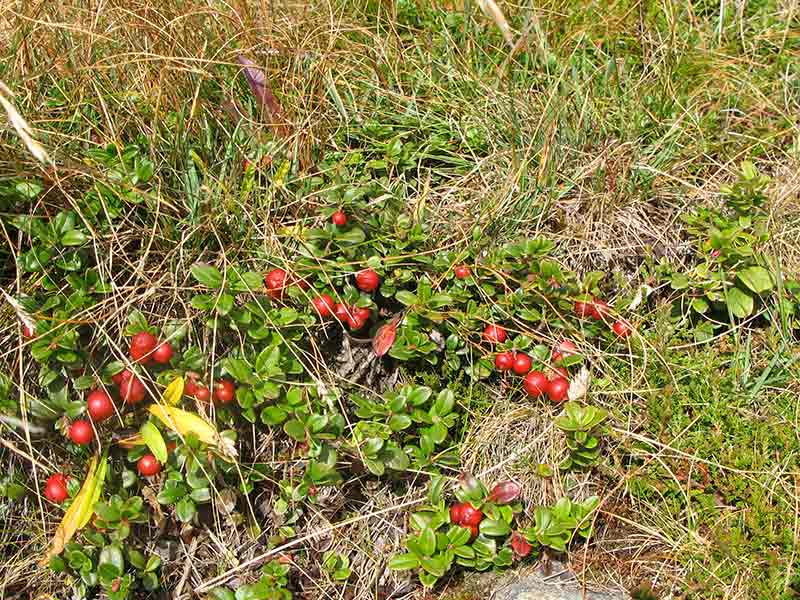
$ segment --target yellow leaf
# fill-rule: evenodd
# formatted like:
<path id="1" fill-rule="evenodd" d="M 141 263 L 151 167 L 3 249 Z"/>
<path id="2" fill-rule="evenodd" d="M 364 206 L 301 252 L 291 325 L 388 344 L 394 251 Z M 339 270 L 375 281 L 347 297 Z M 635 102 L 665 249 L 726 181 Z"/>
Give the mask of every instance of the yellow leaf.
<path id="1" fill-rule="evenodd" d="M 94 512 L 94 506 L 99 499 L 102 492 L 105 477 L 107 469 L 107 456 L 104 455 L 97 469 L 95 476 L 95 482 L 93 491 L 90 500 L 87 504 L 87 510 L 85 510 L 82 518 L 77 529 L 83 528 L 90 520 Z"/>
<path id="2" fill-rule="evenodd" d="M 93 508 L 102 491 L 107 465 L 107 456 L 104 455 L 98 467 L 98 456 L 92 457 L 83 485 L 59 524 L 48 551 L 40 562 L 42 566 L 46 565 L 52 557 L 61 553 L 66 545 L 77 531 L 87 524 L 93 513 Z"/>
<path id="3" fill-rule="evenodd" d="M 153 404 L 148 409 L 150 413 L 156 417 L 169 428 L 183 437 L 193 433 L 202 443 L 217 447 L 224 456 L 234 456 L 236 451 L 232 444 L 219 435 L 215 427 L 199 416 L 176 407 Z"/>
<path id="4" fill-rule="evenodd" d="M 176 405 L 182 399 L 184 388 L 184 380 L 182 377 L 178 377 L 171 382 L 167 387 L 164 392 L 162 399 L 164 403 L 170 406 Z"/>

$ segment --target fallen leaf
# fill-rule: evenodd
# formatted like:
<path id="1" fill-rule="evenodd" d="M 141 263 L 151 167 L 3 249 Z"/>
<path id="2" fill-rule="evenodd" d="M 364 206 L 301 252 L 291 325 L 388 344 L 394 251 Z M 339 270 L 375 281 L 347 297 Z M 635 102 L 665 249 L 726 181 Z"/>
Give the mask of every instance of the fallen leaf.
<path id="1" fill-rule="evenodd" d="M 372 341 L 372 347 L 375 354 L 379 357 L 383 356 L 390 350 L 396 339 L 398 325 L 401 319 L 401 315 L 398 315 L 389 322 L 381 327 L 377 332 Z"/>
<path id="2" fill-rule="evenodd" d="M 47 565 L 51 558 L 61 553 L 74 534 L 88 523 L 94 512 L 93 508 L 102 492 L 107 466 L 107 454 L 98 461 L 98 456 L 92 458 L 82 487 L 63 517 L 55 533 L 48 551 L 40 562 L 40 566 Z"/>

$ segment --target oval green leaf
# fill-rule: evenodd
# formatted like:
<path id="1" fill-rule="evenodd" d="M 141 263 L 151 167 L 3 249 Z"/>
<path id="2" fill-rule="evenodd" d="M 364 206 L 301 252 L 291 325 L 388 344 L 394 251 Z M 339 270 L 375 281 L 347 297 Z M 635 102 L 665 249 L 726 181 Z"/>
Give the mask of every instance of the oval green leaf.
<path id="1" fill-rule="evenodd" d="M 145 443 L 156 458 L 162 464 L 166 463 L 168 456 L 165 442 L 161 433 L 155 425 L 150 421 L 146 421 L 140 429 L 140 433 Z"/>

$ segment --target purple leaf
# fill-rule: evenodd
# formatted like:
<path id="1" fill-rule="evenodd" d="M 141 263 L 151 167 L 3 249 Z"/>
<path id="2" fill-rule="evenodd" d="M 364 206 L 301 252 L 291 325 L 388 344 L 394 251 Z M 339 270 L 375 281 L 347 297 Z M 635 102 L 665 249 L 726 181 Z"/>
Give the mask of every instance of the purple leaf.
<path id="1" fill-rule="evenodd" d="M 244 68 L 244 74 L 250 88 L 254 95 L 264 108 L 266 108 L 270 113 L 272 120 L 280 125 L 283 121 L 281 107 L 277 102 L 268 83 L 265 73 L 251 60 L 239 54 L 238 61 Z"/>

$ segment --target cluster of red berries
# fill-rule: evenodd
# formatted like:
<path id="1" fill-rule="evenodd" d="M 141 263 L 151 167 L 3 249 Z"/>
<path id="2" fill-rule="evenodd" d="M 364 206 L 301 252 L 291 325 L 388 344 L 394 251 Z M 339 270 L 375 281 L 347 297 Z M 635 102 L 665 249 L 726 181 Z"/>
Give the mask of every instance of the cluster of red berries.
<path id="1" fill-rule="evenodd" d="M 212 398 L 212 394 L 208 387 L 205 383 L 197 381 L 200 376 L 196 373 L 187 371 L 184 391 L 187 396 L 193 397 L 202 402 L 207 402 Z M 215 382 L 213 388 L 213 402 L 220 404 L 228 404 L 234 400 L 236 388 L 235 384 L 229 379 L 223 378 Z"/>
<path id="2" fill-rule="evenodd" d="M 545 374 L 539 371 L 531 371 L 532 361 L 528 355 L 518 352 L 507 351 L 499 353 L 495 356 L 495 366 L 500 371 L 512 371 L 516 374 L 525 377 L 523 384 L 526 391 L 531 397 L 538 397 L 546 393 L 552 402 L 561 402 L 566 398 L 569 387 L 568 373 L 565 367 L 552 367 L 553 374 L 552 378 L 548 378 Z M 552 353 L 553 362 L 559 362 L 563 356 L 573 354 L 576 350 L 575 344 L 567 340 L 559 345 Z M 484 332 L 484 338 L 506 340 L 507 334 L 501 326 L 490 325 Z"/>
<path id="3" fill-rule="evenodd" d="M 532 359 L 524 353 L 507 351 L 499 353 L 495 356 L 495 366 L 500 371 L 513 371 L 516 375 L 525 376 L 523 387 L 531 397 L 539 397 L 545 394 L 554 402 L 562 402 L 567 396 L 569 387 L 568 372 L 563 366 L 550 367 L 553 372 L 551 378 L 539 371 L 531 371 Z M 589 317 L 605 322 L 610 315 L 610 308 L 606 302 L 593 298 L 590 302 L 579 301 L 575 302 L 575 313 L 580 317 Z M 490 324 L 484 330 L 481 337 L 490 344 L 502 344 L 508 337 L 506 330 L 500 325 Z M 572 341 L 564 340 L 552 353 L 552 362 L 556 364 L 565 356 L 576 353 L 577 349 Z M 632 331 L 631 326 L 624 320 L 620 319 L 613 322 L 612 329 L 619 338 L 628 337 Z"/>
<path id="4" fill-rule="evenodd" d="M 342 303 L 336 303 L 330 294 L 321 294 L 311 301 L 312 310 L 322 319 L 334 316 L 341 322 L 349 326 L 351 330 L 355 331 L 363 328 L 372 316 L 372 312 L 370 308 L 353 306 L 349 307 Z M 356 273 L 356 288 L 366 293 L 373 293 L 380 286 L 380 277 L 374 269 L 365 269 Z"/>
<path id="5" fill-rule="evenodd" d="M 132 337 L 129 349 L 129 355 L 132 362 L 144 365 L 155 363 L 167 365 L 173 357 L 173 348 L 168 341 L 159 342 L 153 335 L 147 332 L 139 332 Z M 134 405 L 145 399 L 146 389 L 140 378 L 131 370 L 125 369 L 112 377 L 112 381 L 119 389 L 119 396 L 125 404 Z M 87 395 L 87 412 L 92 422 L 99 423 L 108 419 L 115 413 L 115 405 L 110 395 L 103 389 L 94 389 Z M 77 445 L 89 445 L 95 435 L 92 424 L 88 419 L 77 419 L 68 426 L 67 437 Z M 48 479 L 45 489 L 45 496 L 55 502 L 63 502 L 67 495 L 64 474 L 56 473 Z M 139 472 L 147 477 L 160 471 L 160 465 L 153 455 L 145 455 L 139 462 Z M 153 462 L 158 466 L 154 471 Z"/>
<path id="6" fill-rule="evenodd" d="M 451 506 L 449 510 L 451 523 L 455 525 L 470 529 L 471 533 L 471 538 L 475 538 L 478 534 L 479 529 L 478 527 L 484 516 L 482 512 L 474 507 L 469 503 L 465 502 L 463 503 L 457 503 Z"/>
<path id="7" fill-rule="evenodd" d="M 607 322 L 610 317 L 610 309 L 607 302 L 594 298 L 590 301 L 576 301 L 574 307 L 575 314 L 580 317 L 584 318 L 588 317 L 600 321 Z M 626 338 L 631 334 L 632 329 L 629 323 L 622 319 L 617 319 L 611 326 L 612 330 L 619 338 Z"/>

